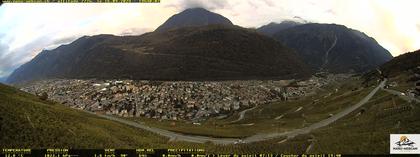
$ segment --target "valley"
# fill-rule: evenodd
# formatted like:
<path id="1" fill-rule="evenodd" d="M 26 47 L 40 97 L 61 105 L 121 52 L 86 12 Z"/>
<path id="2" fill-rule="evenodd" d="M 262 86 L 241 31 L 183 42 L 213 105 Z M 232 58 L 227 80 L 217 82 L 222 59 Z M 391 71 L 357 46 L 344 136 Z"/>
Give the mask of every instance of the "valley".
<path id="1" fill-rule="evenodd" d="M 410 126 L 415 121 L 407 119 L 410 115 L 400 116 L 405 113 L 415 114 L 418 110 L 419 103 L 412 104 L 404 99 L 400 99 L 398 95 L 389 94 L 382 88 L 387 82 L 376 83 L 368 87 L 361 87 L 363 81 L 357 76 L 342 80 L 329 82 L 318 88 L 316 94 L 302 96 L 298 99 L 293 99 L 285 101 L 280 100 L 258 105 L 252 108 L 241 108 L 222 115 L 212 115 L 199 122 L 183 119 L 174 120 L 131 116 L 122 116 L 84 110 L 79 108 L 73 112 L 89 117 L 96 117 L 108 121 L 107 123 L 117 123 L 121 126 L 111 126 L 116 129 L 124 126 L 139 129 L 143 131 L 155 133 L 156 135 L 150 137 L 151 142 L 158 138 L 166 138 L 160 146 L 166 147 L 181 148 L 203 148 L 209 153 L 224 153 L 233 151 L 239 153 L 258 153 L 270 149 L 271 152 L 323 152 L 327 151 L 346 152 L 365 152 L 357 149 L 363 145 L 336 144 L 336 147 L 325 147 L 325 140 L 333 142 L 351 138 L 358 138 L 362 141 L 369 139 L 374 141 L 383 140 L 384 133 L 390 129 L 410 133 L 410 128 L 416 129 L 416 125 Z M 39 125 L 37 120 L 32 119 L 34 113 L 30 112 L 26 114 L 29 118 L 22 117 L 22 125 L 30 128 Z M 366 138 L 367 135 L 356 130 L 373 129 L 371 125 L 373 119 L 378 127 L 383 127 L 382 131 L 377 130 L 374 137 Z M 28 94 L 23 94 L 25 99 L 20 98 L 16 100 L 32 99 L 31 101 L 50 104 L 52 102 L 44 102 L 38 98 Z M 370 118 L 386 115 L 393 117 L 399 117 L 391 122 Z M 328 137 L 325 133 L 334 134 L 346 130 L 354 132 L 353 134 L 342 134 L 337 138 Z M 62 106 L 65 104 L 57 104 L 53 106 L 69 110 L 75 110 Z M 388 151 L 380 149 L 374 151 L 379 153 Z M 72 130 L 77 136 L 83 129 L 76 132 Z M 362 124 L 367 126 L 361 127 L 353 127 Z M 11 136 L 13 140 L 20 136 Z M 58 121 L 66 121 L 59 117 Z M 243 118 L 238 119 L 243 112 Z M 384 140 L 381 145 L 387 145 Z M 8 95 L 12 94 L 21 92 L 17 91 Z M 84 147 L 78 144 L 78 148 Z M 60 127 L 58 124 L 53 127 Z M 392 110 L 402 110 L 397 112 Z M 74 124 L 65 124 L 70 126 Z"/>
<path id="2" fill-rule="evenodd" d="M 67 106 L 74 108 L 111 115 L 117 115 L 123 117 L 143 117 L 164 120 L 189 120 L 195 122 L 200 122 L 211 116 L 228 116 L 231 112 L 253 107 L 273 102 L 290 100 L 312 95 L 320 88 L 332 82 L 338 82 L 344 80 L 349 75 L 328 75 L 321 77 L 313 77 L 307 80 L 302 81 L 294 80 L 283 80 L 273 81 L 269 80 L 261 81 L 205 81 L 201 82 L 181 81 L 144 81 L 122 80 L 49 80 L 39 81 L 18 85 L 24 91 L 37 95 L 44 93 L 48 95 L 49 99 L 62 103 Z"/>

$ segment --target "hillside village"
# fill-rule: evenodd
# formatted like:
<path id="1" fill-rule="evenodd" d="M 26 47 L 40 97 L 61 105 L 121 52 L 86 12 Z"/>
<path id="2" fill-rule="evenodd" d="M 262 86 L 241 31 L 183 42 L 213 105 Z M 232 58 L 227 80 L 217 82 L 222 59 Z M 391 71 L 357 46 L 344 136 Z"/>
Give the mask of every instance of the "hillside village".
<path id="1" fill-rule="evenodd" d="M 171 82 L 123 80 L 48 80 L 32 83 L 24 86 L 21 90 L 38 95 L 47 94 L 49 99 L 59 102 L 70 107 L 100 113 L 111 115 L 116 115 L 126 117 L 143 117 L 159 119 L 184 120 L 200 121 L 212 116 L 227 114 L 258 105 L 276 101 L 295 99 L 311 94 L 317 89 L 333 81 L 339 81 L 345 79 L 347 75 L 328 75 L 323 77 L 313 77 L 304 81 L 283 80 L 275 81 L 222 81 L 214 82 L 210 81 L 202 82 Z"/>

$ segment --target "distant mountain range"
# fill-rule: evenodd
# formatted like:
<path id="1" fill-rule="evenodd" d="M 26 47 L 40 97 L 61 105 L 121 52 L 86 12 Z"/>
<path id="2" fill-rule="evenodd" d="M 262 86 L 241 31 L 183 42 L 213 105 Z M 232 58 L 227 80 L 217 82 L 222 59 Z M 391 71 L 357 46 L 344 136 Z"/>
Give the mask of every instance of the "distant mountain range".
<path id="1" fill-rule="evenodd" d="M 108 79 L 115 78 L 142 79 L 167 80 L 214 80 L 237 79 L 277 79 L 302 78 L 310 75 L 309 68 L 299 59 L 294 51 L 282 45 L 273 39 L 247 29 L 235 26 L 207 25 L 208 26 L 186 27 L 167 31 L 147 33 L 140 36 L 125 36 L 101 35 L 81 38 L 68 45 L 64 45 L 50 51 L 43 51 L 29 62 L 16 69 L 8 79 L 8 83 L 53 78 L 104 78 Z"/>
<path id="2" fill-rule="evenodd" d="M 372 69 L 392 58 L 392 56 L 373 39 L 358 31 L 352 30 L 343 26 L 324 24 L 304 24 L 288 21 L 277 24 L 271 23 L 256 30 L 248 29 L 233 25 L 230 20 L 220 15 L 201 8 L 193 8 L 181 12 L 171 17 L 154 31 L 138 36 L 118 36 L 108 35 L 84 36 L 67 45 L 63 45 L 53 50 L 46 50 L 37 55 L 34 59 L 16 69 L 6 81 L 10 83 L 43 79 L 60 78 L 93 78 L 116 79 L 124 78 L 132 79 L 175 80 L 215 80 L 238 79 L 274 79 L 305 78 L 317 70 L 324 70 L 337 73 L 348 72 L 359 72 Z"/>
<path id="3" fill-rule="evenodd" d="M 285 45 L 296 50 L 302 59 L 314 70 L 321 70 L 335 73 L 364 72 L 373 69 L 390 60 L 393 58 L 391 54 L 377 43 L 376 40 L 359 31 L 351 29 L 341 25 L 331 24 L 321 24 L 313 23 L 300 25 L 281 30 L 271 36 Z"/>

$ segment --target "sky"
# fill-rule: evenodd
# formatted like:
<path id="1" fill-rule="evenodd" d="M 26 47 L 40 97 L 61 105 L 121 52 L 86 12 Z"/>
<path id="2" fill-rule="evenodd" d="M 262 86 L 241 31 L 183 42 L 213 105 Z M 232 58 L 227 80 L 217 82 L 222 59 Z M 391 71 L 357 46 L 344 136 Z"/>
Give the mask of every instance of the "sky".
<path id="1" fill-rule="evenodd" d="M 227 17 L 236 25 L 251 28 L 256 28 L 271 22 L 280 22 L 284 20 L 291 20 L 341 24 L 353 29 L 361 31 L 377 40 L 379 44 L 391 52 L 394 57 L 404 53 L 420 49 L 420 17 L 419 0 L 294 0 L 171 0 L 161 0 L 161 3 L 116 3 L 98 4 L 90 3 L 57 4 L 33 3 L 3 4 L 0 8 L 0 78 L 7 76 L 22 64 L 29 61 L 44 49 L 53 49 L 62 44 L 67 44 L 84 35 L 111 34 L 118 35 L 138 35 L 152 31 L 167 20 L 171 16 L 187 8 L 202 7 Z"/>

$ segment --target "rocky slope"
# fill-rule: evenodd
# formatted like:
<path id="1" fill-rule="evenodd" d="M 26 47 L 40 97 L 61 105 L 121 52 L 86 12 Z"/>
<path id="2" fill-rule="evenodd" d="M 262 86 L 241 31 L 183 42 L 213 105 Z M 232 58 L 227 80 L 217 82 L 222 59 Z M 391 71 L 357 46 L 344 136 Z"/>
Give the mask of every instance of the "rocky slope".
<path id="1" fill-rule="evenodd" d="M 296 50 L 302 59 L 307 63 L 315 70 L 323 70 L 335 73 L 362 72 L 370 70 L 377 67 L 393 58 L 391 54 L 377 43 L 374 39 L 359 31 L 351 29 L 341 25 L 329 24 L 319 24 L 314 23 L 310 24 L 306 24 L 293 27 L 278 32 L 273 35 L 274 38 L 280 41 L 287 46 Z"/>

